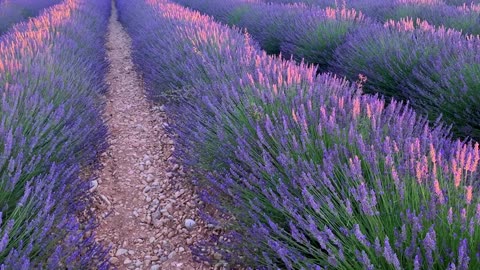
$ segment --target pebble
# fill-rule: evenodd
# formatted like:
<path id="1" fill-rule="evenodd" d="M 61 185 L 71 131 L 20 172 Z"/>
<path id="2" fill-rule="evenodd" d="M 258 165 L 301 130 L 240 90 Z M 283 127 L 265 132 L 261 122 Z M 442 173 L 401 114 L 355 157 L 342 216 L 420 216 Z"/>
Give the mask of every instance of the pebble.
<path id="1" fill-rule="evenodd" d="M 194 220 L 190 219 L 185 219 L 185 222 L 184 223 L 186 228 L 188 229 L 192 229 L 196 224 L 196 222 Z"/>
<path id="2" fill-rule="evenodd" d="M 111 203 L 105 195 L 101 194 L 100 197 L 106 204 L 110 206 L 111 204 Z"/>
<path id="3" fill-rule="evenodd" d="M 213 254 L 213 256 L 215 260 L 219 260 L 222 259 L 222 254 L 221 254 L 217 252 Z"/>
<path id="4" fill-rule="evenodd" d="M 119 261 L 120 260 L 116 257 L 111 257 L 109 260 L 110 263 L 113 264 L 117 264 Z"/>
<path id="5" fill-rule="evenodd" d="M 126 265 L 131 263 L 132 261 L 128 258 L 124 260 L 124 264 Z"/>
<path id="6" fill-rule="evenodd" d="M 125 254 L 129 251 L 127 249 L 123 249 L 121 248 L 119 249 L 118 249 L 115 255 L 118 256 L 120 256 Z"/>
<path id="7" fill-rule="evenodd" d="M 160 265 L 152 265 L 150 269 L 151 270 L 160 270 Z"/>
<path id="8" fill-rule="evenodd" d="M 176 257 L 176 253 L 177 252 L 173 251 L 168 255 L 168 259 L 172 259 L 175 255 Z"/>
<path id="9" fill-rule="evenodd" d="M 88 191 L 92 192 L 96 190 L 98 186 L 98 181 L 96 180 L 92 180 L 94 181 L 91 181 L 90 186 L 90 190 Z"/>
<path id="10" fill-rule="evenodd" d="M 172 171 L 177 171 L 178 170 L 180 166 L 178 164 L 174 164 L 172 169 L 174 170 Z"/>
<path id="11" fill-rule="evenodd" d="M 175 192 L 174 196 L 177 198 L 181 196 L 182 194 L 183 196 L 184 190 L 180 190 L 180 191 Z"/>

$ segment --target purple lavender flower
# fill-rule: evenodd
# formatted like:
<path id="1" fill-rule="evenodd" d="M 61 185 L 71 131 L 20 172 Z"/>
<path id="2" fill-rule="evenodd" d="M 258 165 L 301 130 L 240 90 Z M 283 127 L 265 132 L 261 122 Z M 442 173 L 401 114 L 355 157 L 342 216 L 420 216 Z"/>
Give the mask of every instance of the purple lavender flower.
<path id="1" fill-rule="evenodd" d="M 424 245 L 426 259 L 429 266 L 432 266 L 434 262 L 434 258 L 433 257 L 434 253 L 437 249 L 436 242 L 436 234 L 434 229 L 432 225 L 427 233 L 424 239 L 423 240 L 423 247 Z"/>
<path id="2" fill-rule="evenodd" d="M 383 255 L 386 260 L 397 270 L 402 269 L 401 265 L 400 267 L 400 262 L 396 254 L 391 247 L 389 241 L 388 237 L 386 237 L 384 243 L 384 248 Z"/>
<path id="3" fill-rule="evenodd" d="M 468 248 L 467 239 L 462 239 L 464 240 L 461 240 L 458 252 L 458 264 L 457 262 L 458 268 L 460 270 L 465 270 L 469 269 L 469 262 L 470 260 Z"/>
<path id="4" fill-rule="evenodd" d="M 375 269 L 374 265 L 372 264 L 368 256 L 363 249 L 361 253 L 357 250 L 355 250 L 355 254 L 357 258 L 357 259 L 363 266 L 365 270 L 371 270 Z"/>
<path id="5" fill-rule="evenodd" d="M 369 241 L 367 240 L 366 236 L 362 233 L 360 229 L 359 224 L 354 224 L 353 233 L 359 242 L 363 245 L 367 247 L 370 247 L 371 245 Z"/>

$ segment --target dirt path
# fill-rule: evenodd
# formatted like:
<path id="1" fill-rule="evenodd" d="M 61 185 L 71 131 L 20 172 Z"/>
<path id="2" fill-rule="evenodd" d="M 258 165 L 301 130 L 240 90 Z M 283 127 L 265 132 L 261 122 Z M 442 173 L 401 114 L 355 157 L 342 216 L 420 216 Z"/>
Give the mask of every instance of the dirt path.
<path id="1" fill-rule="evenodd" d="M 210 268 L 194 262 L 189 248 L 206 230 L 197 215 L 196 205 L 198 201 L 180 166 L 167 159 L 173 150 L 172 141 L 163 130 L 166 124 L 166 116 L 159 107 L 155 107 L 146 100 L 142 80 L 134 69 L 131 57 L 131 40 L 118 21 L 115 8 L 110 21 L 107 45 L 110 68 L 107 78 L 109 89 L 104 117 L 108 122 L 110 148 L 101 156 L 102 168 L 97 172 L 98 182 L 94 181 L 92 190 L 95 194 L 97 205 L 97 212 L 100 223 L 97 233 L 97 241 L 112 248 L 110 261 L 119 269 L 206 269 Z"/>

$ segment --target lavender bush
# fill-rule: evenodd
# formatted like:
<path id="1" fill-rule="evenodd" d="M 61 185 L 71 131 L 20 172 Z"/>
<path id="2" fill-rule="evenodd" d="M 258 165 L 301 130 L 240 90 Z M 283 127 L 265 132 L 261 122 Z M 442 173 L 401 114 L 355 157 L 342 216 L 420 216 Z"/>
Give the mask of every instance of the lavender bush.
<path id="1" fill-rule="evenodd" d="M 79 177 L 80 168 L 91 164 L 105 145 L 106 129 L 100 117 L 103 106 L 100 95 L 105 89 L 103 78 L 106 66 L 103 46 L 110 6 L 110 1 L 69 0 L 46 10 L 41 16 L 17 25 L 0 39 L 0 90 L 1 94 L 0 117 L 0 264 L 2 269 L 102 269 L 106 268 L 105 252 L 94 240 L 92 233 L 94 222 L 90 220 L 87 193 L 90 183 Z"/>
<path id="2" fill-rule="evenodd" d="M 246 35 L 213 22 L 210 18 L 163 0 L 130 1 L 119 0 L 120 19 L 134 40 L 135 63 L 143 71 L 152 96 L 161 96 L 168 105 L 168 111 L 174 120 L 174 129 L 179 135 L 178 156 L 205 176 L 198 183 L 203 190 L 204 201 L 235 217 L 231 229 L 237 231 L 230 244 L 244 252 L 239 259 L 255 268 L 316 269 L 477 269 L 480 265 L 478 246 L 480 239 L 480 200 L 478 196 L 477 172 L 480 155 L 478 144 L 451 140 L 449 132 L 438 123 L 431 129 L 425 119 L 417 116 L 413 110 L 393 100 L 388 105 L 379 96 L 361 95 L 361 84 L 355 85 L 329 74 L 316 76 L 317 70 L 313 67 L 268 56 Z M 180 71 L 186 82 L 176 89 L 159 83 L 169 77 L 174 81 Z M 151 57 L 160 65 L 174 64 L 171 69 L 150 69 Z"/>
<path id="3" fill-rule="evenodd" d="M 409 0 L 411 1 L 402 0 L 406 3 L 399 2 L 393 9 L 387 9 L 382 12 L 378 12 L 375 14 L 367 12 L 365 13 L 371 16 L 375 16 L 380 21 L 384 22 L 390 19 L 399 20 L 403 18 L 421 19 L 427 21 L 431 24 L 438 26 L 445 26 L 445 27 L 463 31 L 463 33 L 476 35 L 480 34 L 479 13 L 471 10 L 458 8 L 441 3 L 436 3 L 433 1 L 421 1 L 417 0 L 415 1 Z"/>
<path id="4" fill-rule="evenodd" d="M 342 44 L 348 34 L 371 23 L 364 18 L 362 14 L 352 10 L 340 7 L 323 9 L 301 5 L 270 5 L 262 3 L 230 0 L 230 1 L 209 0 L 203 1 L 177 0 L 176 2 L 213 16 L 219 21 L 247 29 L 267 53 L 274 54 L 282 53 L 287 58 L 293 57 L 299 61 L 303 60 L 319 65 L 321 70 L 326 70 L 336 47 Z"/>
<path id="5" fill-rule="evenodd" d="M 467 4 L 468 5 L 472 3 L 476 4 L 480 4 L 480 1 L 478 0 L 442 0 L 447 4 L 457 6 L 463 6 L 461 5 Z"/>
<path id="6" fill-rule="evenodd" d="M 366 21 L 362 14 L 355 11 L 344 8 L 327 8 L 321 11 L 315 10 L 311 10 L 307 12 L 302 12 L 302 15 L 290 21 L 288 28 L 293 30 L 285 32 L 281 48 L 282 53 L 288 58 L 292 57 L 299 62 L 303 60 L 310 63 L 314 63 L 318 65 L 320 70 L 327 70 L 337 47 L 344 43 L 347 36 L 358 29 L 370 24 L 370 22 Z"/>
<path id="7" fill-rule="evenodd" d="M 267 53 L 276 54 L 280 53 L 280 48 L 285 38 L 285 30 L 293 26 L 293 22 L 301 16 L 305 8 L 304 6 L 300 5 L 287 6 L 269 5 L 263 3 L 231 0 L 223 1 L 196 1 L 182 0 L 177 2 L 194 9 L 204 12 L 213 16 L 217 19 L 225 23 L 247 29 L 255 38 Z M 320 15 L 317 8 L 312 15 L 317 17 L 324 16 L 323 11 Z M 298 25 L 291 31 L 298 30 Z"/>
<path id="8" fill-rule="evenodd" d="M 476 3 L 467 1 L 459 3 L 446 3 L 441 0 L 401 0 L 387 1 L 365 0 L 346 1 L 338 0 L 272 0 L 267 2 L 277 3 L 304 4 L 312 6 L 318 6 L 323 8 L 328 7 L 338 7 L 345 6 L 348 8 L 352 8 L 363 13 L 369 17 L 382 23 L 392 19 L 398 20 L 404 18 L 409 18 L 425 20 L 432 24 L 439 26 L 443 26 L 460 30 L 467 34 L 480 34 L 480 26 L 478 22 L 479 12 L 468 8 L 459 8 L 456 6 L 470 6 Z"/>
<path id="9" fill-rule="evenodd" d="M 344 74 L 353 79 L 362 74 L 368 78 L 368 84 L 364 86 L 366 91 L 371 93 L 380 92 L 387 96 L 391 96 L 403 99 L 408 99 L 410 95 L 402 94 L 400 85 L 411 76 L 415 66 L 424 61 L 439 53 L 442 48 L 454 46 L 450 40 L 446 40 L 430 34 L 422 30 L 416 30 L 413 25 L 413 21 L 410 20 L 400 24 L 393 23 L 385 26 L 373 25 L 360 29 L 355 33 L 349 36 L 346 42 L 336 50 L 334 59 L 337 59 L 332 64 L 337 72 Z"/>
<path id="10" fill-rule="evenodd" d="M 285 40 L 286 36 L 285 29 L 292 29 L 294 32 L 299 26 L 295 27 L 292 23 L 302 15 L 304 10 L 301 6 L 282 6 L 266 5 L 259 3 L 257 4 L 253 3 L 254 7 L 247 9 L 244 5 L 241 10 L 240 8 L 241 14 L 237 8 L 233 15 L 235 16 L 233 21 L 236 21 L 236 26 L 244 28 L 253 35 L 263 49 L 270 54 L 277 54 L 281 52 L 281 47 Z M 215 5 L 215 3 L 210 2 L 209 5 Z M 317 16 L 318 14 L 312 15 Z"/>
<path id="11" fill-rule="evenodd" d="M 399 22 L 390 21 L 384 27 L 376 26 L 361 29 L 347 38 L 347 42 L 338 48 L 335 54 L 336 61 L 332 64 L 337 72 L 344 74 L 353 79 L 361 73 L 368 78 L 368 83 L 364 86 L 366 91 L 372 93 L 378 92 L 387 96 L 409 101 L 417 111 L 429 116 L 432 121 L 441 116 L 448 123 L 453 125 L 454 132 L 461 137 L 471 136 L 477 140 L 480 138 L 479 127 L 475 117 L 479 115 L 477 94 L 475 90 L 480 84 L 475 62 L 479 47 L 477 38 L 467 39 L 459 32 L 443 28 L 436 28 L 425 22 L 417 20 L 416 24 L 420 26 L 415 28 L 413 20 L 403 20 Z"/>
<path id="12" fill-rule="evenodd" d="M 4 0 L 0 2 L 0 34 L 2 34 L 8 30 L 13 24 L 20 22 L 30 17 L 33 17 L 40 13 L 40 11 L 48 7 L 60 2 L 60 0 Z"/>

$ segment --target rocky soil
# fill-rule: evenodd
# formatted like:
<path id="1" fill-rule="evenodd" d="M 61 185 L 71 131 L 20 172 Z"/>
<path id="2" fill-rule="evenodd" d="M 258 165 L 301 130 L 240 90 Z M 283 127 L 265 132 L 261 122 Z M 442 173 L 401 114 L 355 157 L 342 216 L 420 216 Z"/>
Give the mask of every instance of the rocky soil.
<path id="1" fill-rule="evenodd" d="M 109 148 L 101 157 L 101 168 L 97 173 L 98 179 L 93 181 L 91 190 L 94 194 L 99 224 L 96 234 L 97 241 L 111 248 L 111 263 L 119 269 L 211 269 L 212 267 L 194 261 L 189 247 L 206 236 L 208 230 L 198 216 L 197 206 L 201 204 L 182 167 L 170 157 L 173 149 L 173 142 L 163 129 L 167 126 L 167 119 L 162 106 L 155 106 L 147 101 L 142 80 L 135 70 L 131 56 L 131 40 L 118 21 L 115 9 L 110 20 L 107 48 L 110 65 L 107 81 L 109 88 L 104 116 L 109 128 Z"/>

